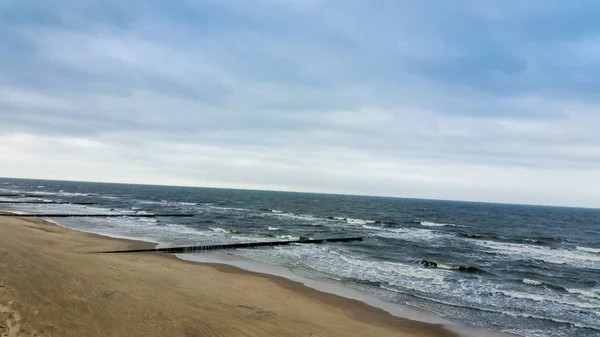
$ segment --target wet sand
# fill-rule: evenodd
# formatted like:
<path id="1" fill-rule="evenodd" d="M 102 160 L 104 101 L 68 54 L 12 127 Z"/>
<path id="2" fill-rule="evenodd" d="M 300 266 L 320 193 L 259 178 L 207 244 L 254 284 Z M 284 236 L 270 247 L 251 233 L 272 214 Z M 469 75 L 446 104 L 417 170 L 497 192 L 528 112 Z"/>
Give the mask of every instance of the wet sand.
<path id="1" fill-rule="evenodd" d="M 264 336 L 457 336 L 441 326 L 418 322 L 392 316 L 386 312 L 358 301 L 321 292 L 281 277 L 251 272 L 225 265 L 202 264 L 183 261 L 171 256 L 157 253 L 107 254 L 92 253 L 97 251 L 153 247 L 150 243 L 109 238 L 75 231 L 38 220 L 0 217 L 0 336 Z"/>

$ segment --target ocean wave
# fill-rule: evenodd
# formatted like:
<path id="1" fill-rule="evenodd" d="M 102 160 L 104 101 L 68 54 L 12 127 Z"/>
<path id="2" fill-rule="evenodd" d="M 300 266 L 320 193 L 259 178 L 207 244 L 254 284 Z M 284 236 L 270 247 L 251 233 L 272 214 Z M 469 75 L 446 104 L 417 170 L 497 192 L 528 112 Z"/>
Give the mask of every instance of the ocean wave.
<path id="1" fill-rule="evenodd" d="M 535 280 L 524 278 L 523 283 L 534 286 L 539 286 L 559 291 L 566 292 L 573 294 L 577 294 L 583 296 L 596 299 L 600 299 L 600 291 L 595 290 L 591 289 L 571 288 L 563 286 Z"/>
<path id="2" fill-rule="evenodd" d="M 479 308 L 477 309 L 483 311 L 499 313 L 501 314 L 518 318 L 529 318 L 541 320 L 570 325 L 575 327 L 596 330 L 600 330 L 600 326 L 591 326 L 567 320 L 560 319 L 553 317 L 549 317 L 541 315 L 533 314 L 528 313 L 520 311 L 502 310 L 492 310 Z"/>
<path id="3" fill-rule="evenodd" d="M 269 226 L 268 229 L 270 231 L 277 231 L 281 229 L 282 228 L 277 227 L 273 227 Z"/>
<path id="4" fill-rule="evenodd" d="M 501 254 L 519 259 L 539 260 L 555 264 L 564 264 L 593 269 L 600 269 L 600 256 L 585 253 L 581 253 L 575 250 L 555 249 L 548 247 L 525 244 L 510 243 L 487 240 L 473 240 L 472 242 L 478 245 L 495 251 Z"/>
<path id="5" fill-rule="evenodd" d="M 555 242 L 560 241 L 559 239 L 543 237 L 537 238 L 513 238 L 493 235 L 479 234 L 473 233 L 462 232 L 455 234 L 459 237 L 470 239 L 485 239 L 498 242 L 517 243 L 531 244 L 540 245 L 550 245 Z"/>
<path id="6" fill-rule="evenodd" d="M 362 228 L 367 229 L 377 230 L 381 230 L 385 227 L 381 226 L 377 226 L 363 225 Z"/>
<path id="7" fill-rule="evenodd" d="M 545 283 L 538 281 L 525 278 L 522 281 L 523 283 L 531 285 L 540 286 L 538 285 L 542 285 Z"/>
<path id="8" fill-rule="evenodd" d="M 466 238 L 475 239 L 480 239 L 486 237 L 486 236 L 478 234 L 464 233 L 459 233 L 458 236 Z"/>
<path id="9" fill-rule="evenodd" d="M 216 233 L 224 233 L 231 234 L 236 232 L 232 229 L 225 229 L 218 227 L 209 227 L 209 230 Z"/>
<path id="10" fill-rule="evenodd" d="M 565 288 L 566 291 L 573 294 L 577 294 L 593 298 L 600 299 L 600 291 L 596 291 L 591 289 L 568 288 Z"/>
<path id="11" fill-rule="evenodd" d="M 600 308 L 600 303 L 593 303 L 572 301 L 567 299 L 562 298 L 552 295 L 543 295 L 516 291 L 504 290 L 498 290 L 497 292 L 509 297 L 517 299 L 522 299 L 529 300 L 537 302 L 552 302 L 565 305 L 578 307 L 585 309 L 595 309 Z"/>
<path id="12" fill-rule="evenodd" d="M 351 218 L 347 218 L 345 219 L 346 223 L 353 225 L 361 225 L 374 224 L 378 222 L 373 220 L 357 219 Z"/>
<path id="13" fill-rule="evenodd" d="M 468 266 L 456 265 L 437 261 L 427 260 L 423 259 L 419 263 L 423 266 L 427 268 L 435 268 L 451 270 L 473 273 L 487 273 L 486 271 L 477 267 L 472 266 Z"/>
<path id="14" fill-rule="evenodd" d="M 285 240 L 295 241 L 299 240 L 303 240 L 308 239 L 308 238 L 300 236 L 286 235 L 275 235 L 274 237 L 278 239 Z"/>
<path id="15" fill-rule="evenodd" d="M 444 241 L 448 239 L 455 239 L 455 235 L 439 232 L 431 229 L 402 227 L 395 228 L 382 226 L 363 225 L 362 228 L 368 230 L 367 235 L 390 239 L 395 239 L 414 242 L 421 242 L 425 241 L 430 246 L 441 246 L 445 245 Z"/>
<path id="16" fill-rule="evenodd" d="M 273 213 L 283 213 L 283 211 L 279 210 L 271 209 L 270 212 Z"/>
<path id="17" fill-rule="evenodd" d="M 600 253 L 600 248 L 596 248 L 584 247 L 579 246 L 575 248 L 578 250 L 583 251 L 590 253 Z"/>
<path id="18" fill-rule="evenodd" d="M 198 205 L 197 203 L 193 202 L 178 202 L 179 205 L 188 206 L 194 206 Z"/>
<path id="19" fill-rule="evenodd" d="M 104 199 L 113 200 L 119 200 L 122 198 L 120 197 L 108 195 L 100 195 L 99 197 Z"/>
<path id="20" fill-rule="evenodd" d="M 351 225 L 363 225 L 379 223 L 383 223 L 382 221 L 370 220 L 363 219 L 357 218 L 342 217 L 336 216 L 328 216 L 326 219 L 330 220 L 341 221 Z"/>
<path id="21" fill-rule="evenodd" d="M 244 212 L 251 211 L 251 210 L 244 208 L 226 207 L 217 206 L 209 205 L 207 204 L 206 206 L 210 209 L 216 210 L 227 211 L 239 211 Z"/>
<path id="22" fill-rule="evenodd" d="M 528 318 L 551 322 L 563 324 L 586 329 L 600 330 L 600 326 L 594 326 L 582 324 L 578 322 L 575 322 L 554 317 L 550 317 L 542 315 L 524 312 L 525 311 L 515 311 L 508 309 L 495 308 L 490 308 L 472 303 L 470 304 L 463 304 L 438 298 L 431 298 L 417 294 L 411 292 L 411 296 L 427 300 L 454 307 L 480 310 L 480 311 L 498 314 L 519 318 Z M 543 334 L 544 337 L 548 336 L 547 334 Z"/>
<path id="23" fill-rule="evenodd" d="M 58 191 L 60 192 L 40 191 L 36 191 L 32 193 L 26 193 L 26 196 L 34 196 L 32 197 L 39 196 L 57 196 L 76 197 L 83 197 L 92 196 L 93 194 L 88 193 L 70 192 Z"/>
<path id="24" fill-rule="evenodd" d="M 324 219 L 321 219 L 309 214 L 300 214 L 288 213 L 280 212 L 282 213 L 274 212 L 270 212 L 268 213 L 263 213 L 260 216 L 274 217 L 280 219 L 285 219 L 285 218 L 297 220 L 310 223 L 312 224 L 325 221 Z"/>
<path id="25" fill-rule="evenodd" d="M 420 225 L 430 227 L 438 227 L 453 226 L 455 226 L 451 224 L 439 223 L 438 223 L 426 221 L 422 221 L 421 220 Z"/>

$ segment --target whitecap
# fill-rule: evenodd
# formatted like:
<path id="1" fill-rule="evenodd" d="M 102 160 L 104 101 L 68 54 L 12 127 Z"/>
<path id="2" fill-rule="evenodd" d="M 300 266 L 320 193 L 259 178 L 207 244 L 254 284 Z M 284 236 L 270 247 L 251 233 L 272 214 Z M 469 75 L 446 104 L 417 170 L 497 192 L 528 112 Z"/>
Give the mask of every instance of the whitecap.
<path id="1" fill-rule="evenodd" d="M 567 292 L 575 294 L 577 294 L 589 297 L 596 298 L 600 299 L 600 293 L 597 292 L 593 290 L 582 289 L 576 288 L 566 288 Z"/>
<path id="2" fill-rule="evenodd" d="M 467 227 L 465 226 L 461 226 L 453 224 L 443 223 L 439 223 L 428 221 L 422 221 L 421 220 L 420 225 L 430 227 L 444 227 L 448 226 L 453 227 Z"/>
<path id="3" fill-rule="evenodd" d="M 301 237 L 289 235 L 276 235 L 275 237 L 279 239 L 286 240 L 292 240 L 294 241 L 301 240 Z"/>
<path id="4" fill-rule="evenodd" d="M 213 206 L 209 204 L 206 204 L 206 205 L 209 209 L 227 211 L 251 211 L 248 209 L 243 208 L 227 207 Z"/>
<path id="5" fill-rule="evenodd" d="M 213 232 L 218 233 L 225 233 L 229 234 L 234 232 L 233 231 L 232 229 L 225 229 L 217 227 L 213 228 L 213 227 L 208 228 Z"/>
<path id="6" fill-rule="evenodd" d="M 473 241 L 474 244 L 485 247 L 489 249 L 493 249 L 500 253 L 508 256 L 512 256 L 517 259 L 524 258 L 542 260 L 549 263 L 558 264 L 565 264 L 594 269 L 600 269 L 600 256 L 579 252 L 575 250 L 555 249 L 547 247 L 537 246 L 525 244 L 508 243 L 485 240 Z"/>
<path id="7" fill-rule="evenodd" d="M 382 230 L 383 228 L 384 227 L 371 226 L 367 225 L 363 225 L 362 228 L 369 229 L 378 230 Z"/>
<path id="8" fill-rule="evenodd" d="M 283 211 L 273 209 L 269 211 L 271 211 L 271 213 L 283 213 Z"/>
<path id="9" fill-rule="evenodd" d="M 354 225 L 361 225 L 374 224 L 377 222 L 372 220 L 356 219 L 350 218 L 346 218 L 346 222 L 349 224 Z"/>
<path id="10" fill-rule="evenodd" d="M 524 278 L 523 281 L 523 283 L 527 284 L 532 285 L 538 286 L 543 284 L 544 283 L 535 280 Z"/>
<path id="11" fill-rule="evenodd" d="M 600 304 L 589 303 L 583 302 L 579 302 L 567 300 L 559 297 L 553 296 L 545 296 L 537 294 L 527 293 L 515 291 L 501 290 L 497 292 L 499 292 L 506 296 L 517 299 L 522 299 L 529 300 L 537 302 L 544 302 L 544 301 L 573 306 L 586 309 L 593 309 L 600 308 Z"/>
<path id="12" fill-rule="evenodd" d="M 579 246 L 575 248 L 578 250 L 583 251 L 591 253 L 600 253 L 600 248 L 596 248 L 584 247 Z"/>
<path id="13" fill-rule="evenodd" d="M 268 230 L 271 231 L 277 231 L 281 229 L 278 227 L 268 227 Z"/>

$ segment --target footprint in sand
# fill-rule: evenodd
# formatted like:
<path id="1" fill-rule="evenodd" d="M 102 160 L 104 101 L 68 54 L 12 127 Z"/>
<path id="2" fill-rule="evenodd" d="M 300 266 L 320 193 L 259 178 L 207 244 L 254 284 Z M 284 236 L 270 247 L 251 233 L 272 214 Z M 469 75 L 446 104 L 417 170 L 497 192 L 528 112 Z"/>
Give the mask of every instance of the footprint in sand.
<path id="1" fill-rule="evenodd" d="M 9 307 L 4 306 L 0 305 L 0 337 L 15 337 L 20 336 L 20 323 L 21 317 L 16 313 L 11 311 Z"/>
<path id="2" fill-rule="evenodd" d="M 20 336 L 20 323 L 21 319 L 19 315 L 15 312 L 11 310 L 9 306 L 5 306 L 0 303 L 0 337 L 15 337 Z M 0 281 L 0 294 L 6 289 L 4 282 Z"/>

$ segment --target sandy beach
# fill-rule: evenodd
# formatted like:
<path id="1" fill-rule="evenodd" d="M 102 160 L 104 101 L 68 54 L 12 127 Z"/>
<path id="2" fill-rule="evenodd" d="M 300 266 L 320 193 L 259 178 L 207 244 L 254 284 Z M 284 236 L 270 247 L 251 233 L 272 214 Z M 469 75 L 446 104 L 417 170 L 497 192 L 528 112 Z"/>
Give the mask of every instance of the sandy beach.
<path id="1" fill-rule="evenodd" d="M 457 336 L 442 327 L 396 317 L 357 301 L 320 292 L 280 277 L 244 271 L 231 266 L 193 263 L 179 260 L 171 256 L 154 253 L 134 254 L 100 254 L 92 252 L 153 246 L 148 243 L 109 238 L 75 231 L 38 220 L 0 217 L 0 336 L 272 336 Z"/>

